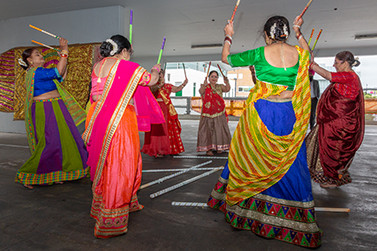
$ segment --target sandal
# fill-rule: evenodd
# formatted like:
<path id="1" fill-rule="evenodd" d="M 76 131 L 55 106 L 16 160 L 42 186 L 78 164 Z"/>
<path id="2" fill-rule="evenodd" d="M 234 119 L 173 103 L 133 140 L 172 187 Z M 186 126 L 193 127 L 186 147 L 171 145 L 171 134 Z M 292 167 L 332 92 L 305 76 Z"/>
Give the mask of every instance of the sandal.
<path id="1" fill-rule="evenodd" d="M 214 156 L 214 152 L 213 154 L 212 150 L 208 150 L 206 153 L 207 156 Z"/>
<path id="2" fill-rule="evenodd" d="M 24 184 L 23 186 L 28 189 L 30 189 L 30 190 L 34 188 L 33 186 Z"/>

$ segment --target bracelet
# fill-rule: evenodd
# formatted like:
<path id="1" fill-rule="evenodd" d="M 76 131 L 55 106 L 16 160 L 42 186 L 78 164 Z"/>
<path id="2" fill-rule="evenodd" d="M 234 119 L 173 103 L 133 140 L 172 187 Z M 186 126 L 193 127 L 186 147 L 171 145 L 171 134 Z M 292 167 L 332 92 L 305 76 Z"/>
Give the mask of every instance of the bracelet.
<path id="1" fill-rule="evenodd" d="M 231 41 L 232 39 L 233 38 L 229 35 L 225 35 L 225 37 L 228 37 Z"/>
<path id="2" fill-rule="evenodd" d="M 299 39 L 302 35 L 302 33 L 299 33 L 299 35 L 296 35 L 296 39 Z"/>
<path id="3" fill-rule="evenodd" d="M 293 27 L 296 27 L 300 29 L 301 27 L 298 25 L 293 25 Z"/>
<path id="4" fill-rule="evenodd" d="M 153 69 L 157 70 L 158 73 L 159 71 L 158 67 L 152 67 L 152 71 Z"/>
<path id="5" fill-rule="evenodd" d="M 303 35 L 301 34 L 298 39 L 298 40 L 303 39 Z"/>
<path id="6" fill-rule="evenodd" d="M 229 45 L 232 45 L 232 39 L 228 37 L 225 37 L 224 41 L 224 45 L 226 41 L 227 43 L 228 41 Z"/>
<path id="7" fill-rule="evenodd" d="M 67 54 L 68 56 L 68 51 L 66 50 L 61 50 L 62 55 L 63 54 Z"/>
<path id="8" fill-rule="evenodd" d="M 63 58 L 68 58 L 68 54 L 61 53 L 60 56 Z"/>

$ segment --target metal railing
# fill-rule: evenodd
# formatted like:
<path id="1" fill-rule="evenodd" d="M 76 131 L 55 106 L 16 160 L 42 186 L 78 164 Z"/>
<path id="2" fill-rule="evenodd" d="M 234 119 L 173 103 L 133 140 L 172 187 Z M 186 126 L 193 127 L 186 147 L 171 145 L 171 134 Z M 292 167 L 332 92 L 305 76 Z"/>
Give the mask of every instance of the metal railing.
<path id="1" fill-rule="evenodd" d="M 178 114 L 185 114 L 190 115 L 192 111 L 191 107 L 192 107 L 191 103 L 192 97 L 178 96 L 172 96 L 170 97 L 171 99 L 173 104 L 176 109 Z M 248 98 L 246 97 L 224 97 L 224 99 L 227 105 L 227 109 L 231 110 L 230 111 L 230 114 L 233 114 L 233 111 L 238 110 L 243 110 L 244 107 L 235 106 L 233 101 L 245 100 Z M 181 109 L 178 108 L 183 108 L 185 111 L 185 113 L 179 112 Z M 201 106 L 195 106 L 192 108 L 201 108 Z M 194 97 L 196 100 L 200 99 L 200 97 Z"/>

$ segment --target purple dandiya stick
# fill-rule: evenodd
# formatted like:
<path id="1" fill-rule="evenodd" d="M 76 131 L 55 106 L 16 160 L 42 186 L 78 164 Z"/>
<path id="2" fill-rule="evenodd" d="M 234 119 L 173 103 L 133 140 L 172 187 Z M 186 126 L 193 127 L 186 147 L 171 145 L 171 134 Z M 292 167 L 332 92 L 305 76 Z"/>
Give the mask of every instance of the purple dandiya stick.
<path id="1" fill-rule="evenodd" d="M 161 59 L 165 44 L 166 38 L 165 36 L 164 36 L 162 44 L 159 55 L 158 59 L 157 64 L 160 64 Z"/>
<path id="2" fill-rule="evenodd" d="M 129 40 L 132 45 L 132 33 L 133 29 L 132 31 L 133 27 L 133 11 L 131 8 L 130 13 L 130 20 L 129 35 Z"/>

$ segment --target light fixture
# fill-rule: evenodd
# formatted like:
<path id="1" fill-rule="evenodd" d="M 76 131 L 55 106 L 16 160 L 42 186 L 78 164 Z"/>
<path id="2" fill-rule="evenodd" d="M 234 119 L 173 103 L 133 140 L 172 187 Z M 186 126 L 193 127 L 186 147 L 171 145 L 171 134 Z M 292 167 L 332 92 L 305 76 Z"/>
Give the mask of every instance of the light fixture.
<path id="1" fill-rule="evenodd" d="M 374 34 L 363 34 L 355 35 L 355 40 L 371 39 L 376 39 L 377 37 L 377 33 L 372 33 Z"/>
<path id="2" fill-rule="evenodd" d="M 215 43 L 217 44 L 205 44 L 195 45 L 191 45 L 191 48 L 194 49 L 205 49 L 214 48 L 218 48 L 223 46 L 223 44 L 219 43 Z"/>

